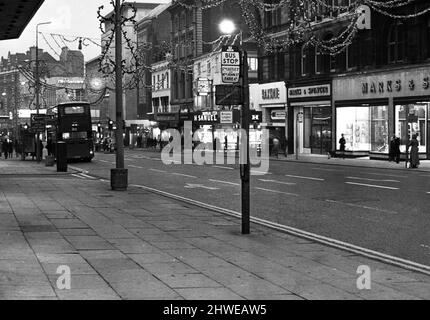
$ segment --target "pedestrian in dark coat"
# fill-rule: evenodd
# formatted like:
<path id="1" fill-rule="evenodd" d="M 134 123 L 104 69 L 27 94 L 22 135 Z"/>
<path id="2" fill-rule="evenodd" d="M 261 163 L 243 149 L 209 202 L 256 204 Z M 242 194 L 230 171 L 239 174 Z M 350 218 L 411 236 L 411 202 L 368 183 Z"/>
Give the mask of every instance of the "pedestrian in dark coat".
<path id="1" fill-rule="evenodd" d="M 412 139 L 409 144 L 408 147 L 408 151 L 410 147 L 410 167 L 413 168 L 418 168 L 419 164 L 420 164 L 419 155 L 419 143 L 416 135 L 413 135 Z"/>
<path id="2" fill-rule="evenodd" d="M 345 159 L 346 143 L 346 139 L 344 137 L 344 133 L 343 135 L 342 133 L 341 138 L 339 142 L 340 146 L 340 151 L 343 159 Z"/>
<path id="3" fill-rule="evenodd" d="M 401 142 L 400 138 L 396 137 L 395 136 L 394 149 L 394 159 L 398 165 L 400 163 L 400 159 L 401 153 L 400 148 Z"/>
<path id="4" fill-rule="evenodd" d="M 8 142 L 7 150 L 9 158 L 13 158 L 13 148 L 14 150 L 13 142 L 11 141 Z"/>
<path id="5" fill-rule="evenodd" d="M 389 162 L 394 161 L 396 152 L 395 149 L 396 148 L 395 145 L 395 141 L 396 137 L 394 136 L 393 136 L 390 141 L 389 146 Z"/>

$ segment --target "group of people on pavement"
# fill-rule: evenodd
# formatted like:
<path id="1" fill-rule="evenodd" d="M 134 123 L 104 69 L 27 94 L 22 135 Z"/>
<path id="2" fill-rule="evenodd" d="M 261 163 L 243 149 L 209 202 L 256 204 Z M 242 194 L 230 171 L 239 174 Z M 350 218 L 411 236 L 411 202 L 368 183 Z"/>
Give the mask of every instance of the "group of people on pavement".
<path id="1" fill-rule="evenodd" d="M 12 158 L 13 156 L 14 148 L 14 144 L 12 140 L 6 139 L 2 141 L 0 141 L 0 158 L 1 158 L 3 154 L 5 159 Z"/>
<path id="2" fill-rule="evenodd" d="M 420 144 L 418 140 L 418 135 L 415 133 L 407 146 L 407 150 L 406 150 L 409 155 L 410 168 L 414 169 L 419 167 L 420 163 L 419 154 L 419 146 Z M 391 139 L 389 146 L 389 162 L 395 161 L 396 163 L 400 163 L 401 150 L 400 149 L 401 142 L 400 138 L 394 135 Z M 346 140 L 343 133 L 339 141 L 341 157 L 345 160 L 346 144 Z"/>

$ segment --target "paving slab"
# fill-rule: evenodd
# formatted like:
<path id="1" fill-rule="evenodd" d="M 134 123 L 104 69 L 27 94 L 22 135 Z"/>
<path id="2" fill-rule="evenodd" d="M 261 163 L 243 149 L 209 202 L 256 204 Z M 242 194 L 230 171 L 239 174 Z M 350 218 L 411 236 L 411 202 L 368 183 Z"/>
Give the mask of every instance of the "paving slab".
<path id="1" fill-rule="evenodd" d="M 0 299 L 93 299 L 114 300 L 118 299 L 227 300 L 255 299 L 259 300 L 342 299 L 430 299 L 430 278 L 424 275 L 263 227 L 255 224 L 253 234 L 247 237 L 240 235 L 240 220 L 133 188 L 122 194 L 108 190 L 108 185 L 97 180 L 76 178 L 69 175 L 56 175 L 54 171 L 28 162 L 0 162 L 0 272 Z M 372 290 L 359 290 L 356 285 L 357 277 L 356 270 L 359 265 L 369 265 L 372 271 Z M 56 289 L 57 267 L 64 264 L 72 269 L 72 290 Z M 30 174 L 15 179 L 22 172 Z M 13 174 L 1 175 L 6 171 Z"/>

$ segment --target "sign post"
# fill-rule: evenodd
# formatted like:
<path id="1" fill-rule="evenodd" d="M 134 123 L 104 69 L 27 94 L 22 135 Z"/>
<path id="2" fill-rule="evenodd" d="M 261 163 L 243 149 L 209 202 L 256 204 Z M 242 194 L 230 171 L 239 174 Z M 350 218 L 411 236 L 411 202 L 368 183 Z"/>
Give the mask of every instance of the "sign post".
<path id="1" fill-rule="evenodd" d="M 240 73 L 241 59 L 240 50 L 235 46 L 225 46 L 222 50 L 221 68 L 222 76 L 222 82 L 225 84 L 235 84 L 239 82 L 240 78 Z"/>

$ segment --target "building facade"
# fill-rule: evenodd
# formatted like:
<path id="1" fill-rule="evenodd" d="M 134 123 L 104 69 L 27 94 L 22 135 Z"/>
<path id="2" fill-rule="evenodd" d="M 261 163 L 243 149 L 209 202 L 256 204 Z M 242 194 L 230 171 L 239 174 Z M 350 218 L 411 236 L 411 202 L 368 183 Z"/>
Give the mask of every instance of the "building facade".
<path id="1" fill-rule="evenodd" d="M 259 80 L 261 84 L 281 82 L 286 84 L 288 94 L 286 111 L 287 119 L 285 130 L 290 153 L 301 153 L 324 154 L 338 150 L 340 137 L 343 133 L 347 141 L 347 156 L 370 156 L 371 158 L 388 159 L 390 137 L 396 135 L 402 139 L 402 151 L 414 133 L 418 135 L 421 146 L 422 157 L 428 157 L 427 143 L 428 135 L 428 108 L 426 104 L 426 75 L 424 71 L 430 60 L 430 17 L 429 13 L 410 19 L 395 19 L 379 13 L 368 8 L 366 27 L 359 30 L 353 40 L 340 54 L 333 56 L 311 45 L 298 44 L 287 49 L 270 53 L 260 52 L 259 65 Z M 330 9 L 330 5 L 324 7 L 315 18 L 314 33 L 321 39 L 329 40 L 341 33 L 350 21 L 345 14 L 335 6 Z M 266 32 L 276 37 L 282 37 L 282 30 L 288 22 L 288 14 L 281 9 L 264 13 L 263 24 Z M 410 4 L 403 12 L 417 12 L 423 4 L 419 1 L 415 4 Z"/>

